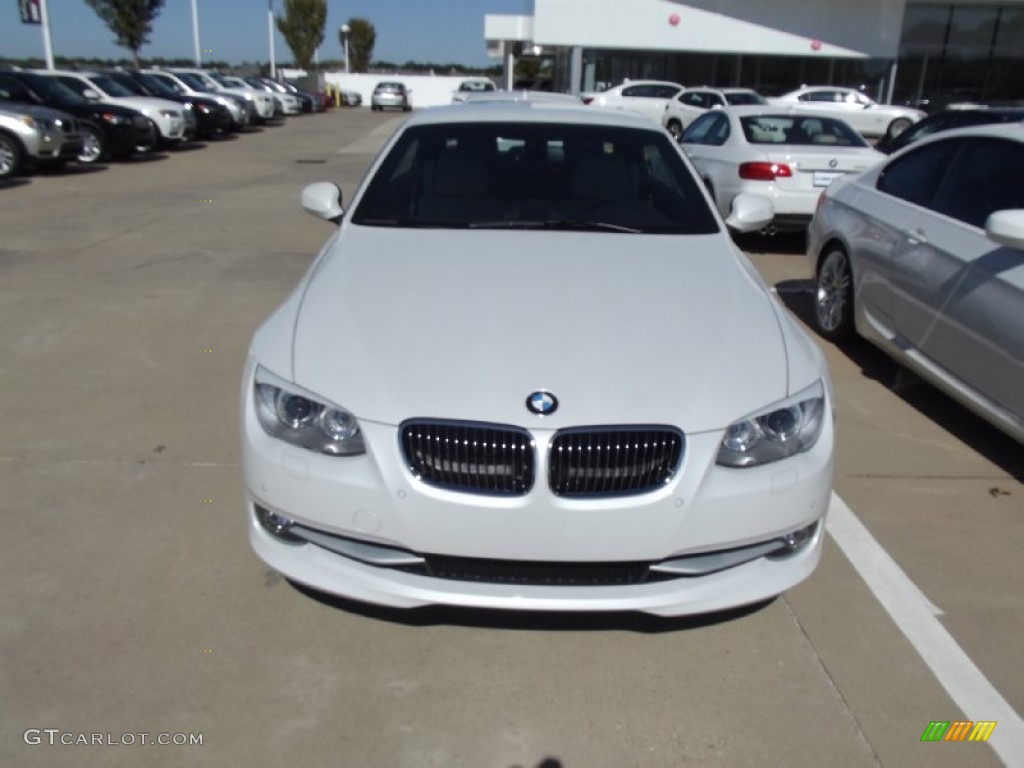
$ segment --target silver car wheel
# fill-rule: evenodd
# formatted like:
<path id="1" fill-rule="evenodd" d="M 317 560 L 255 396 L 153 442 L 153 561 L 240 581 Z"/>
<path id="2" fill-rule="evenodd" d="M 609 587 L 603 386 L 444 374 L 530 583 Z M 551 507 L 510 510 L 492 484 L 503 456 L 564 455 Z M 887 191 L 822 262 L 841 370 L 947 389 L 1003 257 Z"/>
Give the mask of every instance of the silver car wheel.
<path id="1" fill-rule="evenodd" d="M 851 330 L 853 297 L 852 288 L 853 281 L 849 260 L 845 252 L 837 247 L 828 252 L 819 267 L 815 294 L 815 318 L 819 330 L 827 339 L 836 340 L 848 336 Z"/>
<path id="2" fill-rule="evenodd" d="M 19 147 L 15 144 L 13 139 L 0 135 L 0 178 L 6 178 L 15 174 L 20 163 L 20 156 Z"/>
<path id="3" fill-rule="evenodd" d="M 888 130 L 888 137 L 891 139 L 895 138 L 901 134 L 911 126 L 912 124 L 911 120 L 904 118 L 897 118 L 890 123 Z"/>
<path id="4" fill-rule="evenodd" d="M 83 146 L 81 151 L 77 157 L 78 162 L 85 164 L 92 164 L 98 162 L 101 158 L 103 154 L 102 138 L 94 130 L 87 128 L 83 128 Z"/>

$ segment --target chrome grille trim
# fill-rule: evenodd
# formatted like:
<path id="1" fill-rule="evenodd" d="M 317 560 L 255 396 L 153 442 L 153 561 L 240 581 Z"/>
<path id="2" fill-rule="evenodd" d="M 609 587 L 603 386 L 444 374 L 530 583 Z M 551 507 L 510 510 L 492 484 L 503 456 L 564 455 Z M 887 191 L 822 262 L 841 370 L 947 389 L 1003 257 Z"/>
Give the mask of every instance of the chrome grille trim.
<path id="1" fill-rule="evenodd" d="M 501 495 L 524 495 L 532 489 L 535 463 L 534 441 L 528 431 L 512 426 L 459 421 L 415 419 L 404 422 L 400 428 L 400 440 L 407 467 L 418 479 L 432 486 L 457 491 Z"/>
<path id="2" fill-rule="evenodd" d="M 666 485 L 680 468 L 686 439 L 680 430 L 665 426 L 628 425 L 573 428 L 557 431 L 551 442 L 548 459 L 548 481 L 553 494 L 570 498 L 639 494 L 653 491 Z"/>

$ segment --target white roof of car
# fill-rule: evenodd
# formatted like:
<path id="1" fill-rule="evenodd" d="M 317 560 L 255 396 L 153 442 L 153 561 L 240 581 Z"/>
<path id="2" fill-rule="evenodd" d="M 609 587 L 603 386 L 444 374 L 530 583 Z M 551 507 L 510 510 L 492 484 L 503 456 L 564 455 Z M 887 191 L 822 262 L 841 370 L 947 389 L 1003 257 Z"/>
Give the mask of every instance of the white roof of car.
<path id="1" fill-rule="evenodd" d="M 408 120 L 407 126 L 452 123 L 532 122 L 598 125 L 646 129 L 660 132 L 663 128 L 645 116 L 617 110 L 601 110 L 589 108 L 574 99 L 572 102 L 527 100 L 509 100 L 475 101 L 471 109 L 459 104 L 427 108 L 413 114 Z"/>

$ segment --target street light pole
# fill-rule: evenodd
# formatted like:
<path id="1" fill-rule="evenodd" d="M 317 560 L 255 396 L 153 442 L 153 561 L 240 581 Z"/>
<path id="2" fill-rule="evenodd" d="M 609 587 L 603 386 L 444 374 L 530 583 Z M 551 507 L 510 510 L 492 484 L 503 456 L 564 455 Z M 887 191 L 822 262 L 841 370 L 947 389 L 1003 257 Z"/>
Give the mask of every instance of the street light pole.
<path id="1" fill-rule="evenodd" d="M 40 0 L 39 7 L 45 59 L 46 59 L 46 68 L 49 70 L 54 70 L 55 66 L 49 24 L 49 20 L 47 4 L 46 0 Z"/>
<path id="2" fill-rule="evenodd" d="M 348 36 L 350 32 L 350 26 L 344 23 L 340 28 L 341 36 L 342 34 L 344 52 L 345 70 L 346 75 L 350 73 L 349 54 L 349 45 Z"/>
<path id="3" fill-rule="evenodd" d="M 192 25 L 194 48 L 194 54 L 195 64 L 197 68 L 201 67 L 201 57 L 199 33 L 197 6 L 197 0 L 191 0 L 192 21 Z"/>
<path id="4" fill-rule="evenodd" d="M 268 0 L 268 27 L 269 43 L 270 65 L 270 78 L 276 80 L 276 73 L 274 27 L 273 0 Z"/>

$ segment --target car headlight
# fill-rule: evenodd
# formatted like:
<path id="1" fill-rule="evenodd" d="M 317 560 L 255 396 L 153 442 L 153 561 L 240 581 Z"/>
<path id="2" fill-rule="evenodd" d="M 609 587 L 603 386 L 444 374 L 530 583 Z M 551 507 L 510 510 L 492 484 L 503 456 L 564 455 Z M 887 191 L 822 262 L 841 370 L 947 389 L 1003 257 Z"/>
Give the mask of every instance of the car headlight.
<path id="1" fill-rule="evenodd" d="M 129 118 L 113 113 L 106 112 L 101 114 L 102 119 L 107 122 L 115 125 L 129 123 Z"/>
<path id="2" fill-rule="evenodd" d="M 32 117 L 27 115 L 24 115 L 19 118 L 21 122 L 25 125 L 30 128 L 36 128 L 36 121 Z"/>
<path id="3" fill-rule="evenodd" d="M 349 456 L 365 453 L 365 446 L 357 420 L 346 410 L 323 402 L 314 395 L 293 384 L 288 383 L 258 365 L 254 380 L 256 414 L 263 429 L 270 435 L 298 446 L 330 455 Z"/>
<path id="4" fill-rule="evenodd" d="M 745 468 L 757 466 L 789 457 L 808 450 L 815 444 L 821 432 L 824 421 L 825 405 L 824 383 L 820 379 L 816 383 L 793 396 L 774 404 L 730 425 L 727 429 L 720 446 L 716 460 L 717 464 L 728 467 Z"/>
<path id="5" fill-rule="evenodd" d="M 165 109 L 166 110 L 160 110 L 159 113 L 162 116 L 168 118 L 173 118 L 178 116 L 178 112 L 173 110 L 169 110 Z"/>

